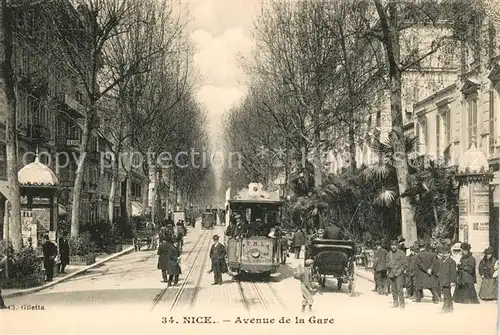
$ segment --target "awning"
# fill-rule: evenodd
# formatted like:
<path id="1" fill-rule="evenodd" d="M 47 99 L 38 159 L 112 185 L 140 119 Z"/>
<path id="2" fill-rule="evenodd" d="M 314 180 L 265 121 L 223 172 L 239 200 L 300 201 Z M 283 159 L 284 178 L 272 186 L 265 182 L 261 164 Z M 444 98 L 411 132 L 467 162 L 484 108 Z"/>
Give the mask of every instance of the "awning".
<path id="1" fill-rule="evenodd" d="M 131 203 L 132 211 L 132 215 L 133 217 L 142 216 L 143 214 L 144 208 L 143 204 L 137 201 L 132 201 Z"/>
<path id="2" fill-rule="evenodd" d="M 58 204 L 58 215 L 67 215 L 68 213 L 65 208 L 66 207 L 61 204 Z"/>

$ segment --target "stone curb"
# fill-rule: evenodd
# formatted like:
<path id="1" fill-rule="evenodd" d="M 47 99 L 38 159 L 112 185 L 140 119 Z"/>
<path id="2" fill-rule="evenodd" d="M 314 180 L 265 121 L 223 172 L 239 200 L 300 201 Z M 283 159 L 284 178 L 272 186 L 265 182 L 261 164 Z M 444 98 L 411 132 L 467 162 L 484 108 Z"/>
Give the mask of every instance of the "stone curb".
<path id="1" fill-rule="evenodd" d="M 108 261 L 134 251 L 134 246 L 130 246 L 124 250 L 88 266 L 84 268 L 74 272 L 66 276 L 61 278 L 45 284 L 41 286 L 36 287 L 7 294 L 3 295 L 3 298 L 9 298 L 21 296 L 38 292 L 48 288 L 56 285 L 71 278 L 83 273 L 91 269 L 103 264 Z"/>

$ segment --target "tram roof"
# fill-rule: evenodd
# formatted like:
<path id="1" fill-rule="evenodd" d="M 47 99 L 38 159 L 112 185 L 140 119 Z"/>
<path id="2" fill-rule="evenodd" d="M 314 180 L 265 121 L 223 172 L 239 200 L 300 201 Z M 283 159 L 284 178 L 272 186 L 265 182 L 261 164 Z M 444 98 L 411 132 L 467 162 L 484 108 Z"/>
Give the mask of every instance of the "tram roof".
<path id="1" fill-rule="evenodd" d="M 245 188 L 238 192 L 232 199 L 228 200 L 229 203 L 245 203 L 249 204 L 254 203 L 276 204 L 277 205 L 283 202 L 276 197 L 274 197 L 269 193 L 261 190 L 257 191 L 251 191 Z"/>

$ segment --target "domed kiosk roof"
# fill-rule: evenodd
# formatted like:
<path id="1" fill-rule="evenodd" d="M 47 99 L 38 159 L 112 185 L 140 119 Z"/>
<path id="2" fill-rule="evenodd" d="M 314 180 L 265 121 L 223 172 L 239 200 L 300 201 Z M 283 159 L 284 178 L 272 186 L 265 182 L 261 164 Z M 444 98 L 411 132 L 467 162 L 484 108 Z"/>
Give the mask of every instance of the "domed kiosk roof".
<path id="1" fill-rule="evenodd" d="M 54 172 L 48 166 L 44 164 L 39 161 L 38 153 L 36 154 L 35 161 L 31 163 L 24 166 L 18 173 L 18 177 L 19 183 L 23 186 L 36 186 L 53 187 L 59 185 L 58 179 Z"/>

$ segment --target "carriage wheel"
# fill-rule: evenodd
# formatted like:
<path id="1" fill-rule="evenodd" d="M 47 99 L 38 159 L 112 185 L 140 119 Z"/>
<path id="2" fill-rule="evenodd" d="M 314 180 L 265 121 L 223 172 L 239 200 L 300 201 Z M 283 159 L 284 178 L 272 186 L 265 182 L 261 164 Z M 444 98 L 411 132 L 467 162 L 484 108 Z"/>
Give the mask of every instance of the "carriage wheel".
<path id="1" fill-rule="evenodd" d="M 339 291 L 341 290 L 342 286 L 342 280 L 341 278 L 337 278 L 337 287 Z"/>

